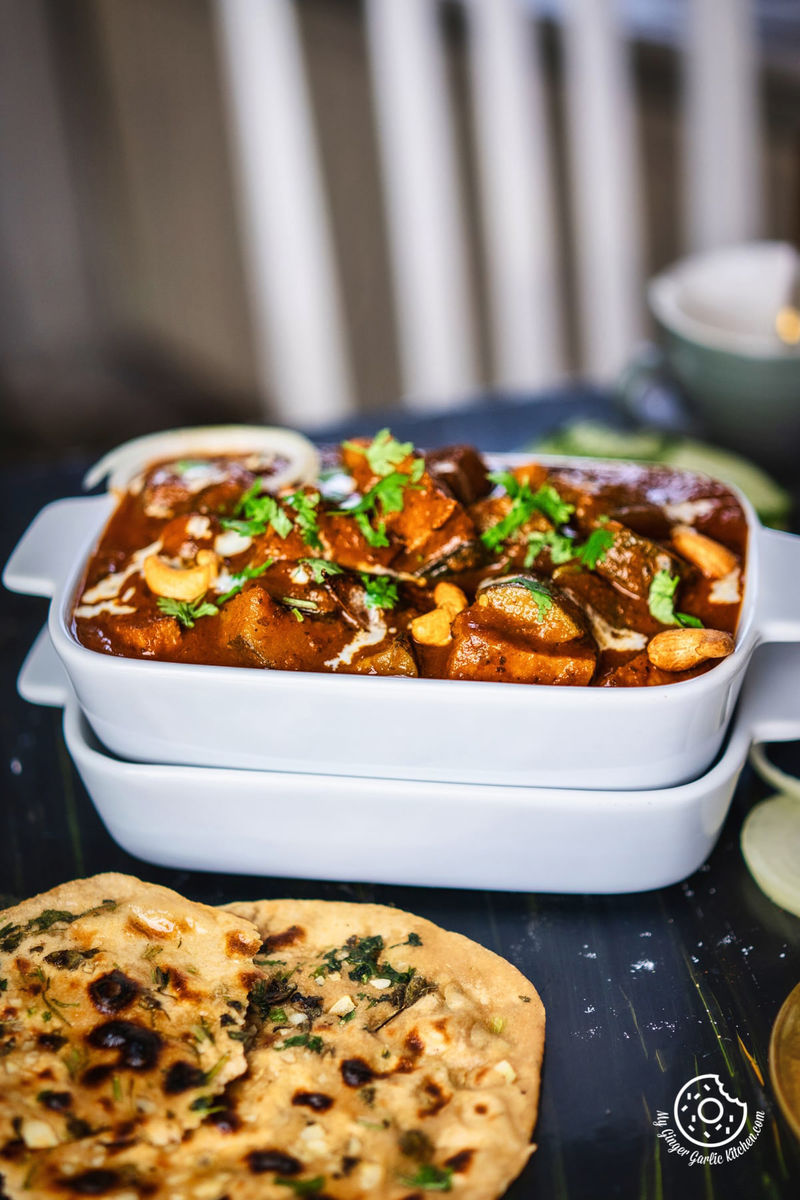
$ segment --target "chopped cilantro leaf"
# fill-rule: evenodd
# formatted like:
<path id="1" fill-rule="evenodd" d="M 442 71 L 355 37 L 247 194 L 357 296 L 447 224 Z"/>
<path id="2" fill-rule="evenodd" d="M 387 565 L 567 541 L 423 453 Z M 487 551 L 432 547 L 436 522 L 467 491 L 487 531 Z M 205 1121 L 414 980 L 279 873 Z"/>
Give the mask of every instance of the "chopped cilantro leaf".
<path id="1" fill-rule="evenodd" d="M 306 1180 L 291 1177 L 275 1176 L 272 1182 L 276 1185 L 290 1188 L 297 1196 L 312 1196 L 321 1191 L 325 1183 L 325 1176 L 320 1175 Z"/>
<path id="2" fill-rule="evenodd" d="M 398 592 L 397 583 L 385 576 L 370 576 L 362 573 L 361 577 L 366 593 L 366 605 L 371 608 L 386 609 L 394 608 L 398 600 Z"/>
<path id="3" fill-rule="evenodd" d="M 217 605 L 201 599 L 193 602 L 179 601 L 166 597 L 158 597 L 157 602 L 158 609 L 166 615 L 175 617 L 184 628 L 192 628 L 197 619 L 207 616 L 215 615 L 220 611 Z"/>
<path id="4" fill-rule="evenodd" d="M 382 478 L 354 505 L 335 511 L 339 515 L 346 515 L 354 517 L 362 533 L 369 544 L 374 547 L 389 545 L 384 522 L 379 520 L 374 528 L 371 523 L 370 516 L 402 511 L 404 503 L 404 492 L 408 487 L 416 488 L 424 470 L 424 463 L 422 459 L 414 459 L 410 474 L 394 472 Z"/>
<path id="5" fill-rule="evenodd" d="M 370 444 L 365 447 L 351 441 L 342 443 L 344 447 L 364 454 L 373 474 L 384 477 L 388 475 L 405 459 L 414 452 L 412 442 L 401 443 L 394 439 L 389 429 L 385 428 L 377 433 Z"/>
<path id="6" fill-rule="evenodd" d="M 281 1045 L 273 1047 L 278 1051 L 297 1046 L 307 1048 L 314 1053 L 321 1054 L 324 1046 L 322 1038 L 316 1035 L 311 1035 L 307 1033 L 303 1033 L 285 1039 Z"/>
<path id="7" fill-rule="evenodd" d="M 286 503 L 296 511 L 295 523 L 304 542 L 317 550 L 322 549 L 322 543 L 320 539 L 316 510 L 320 500 L 319 492 L 306 493 L 302 491 L 297 491 L 286 499 Z"/>
<path id="8" fill-rule="evenodd" d="M 533 495 L 535 507 L 551 520 L 556 525 L 564 524 L 575 510 L 574 505 L 564 501 L 552 485 L 544 484 Z"/>
<path id="9" fill-rule="evenodd" d="M 542 620 L 546 614 L 553 605 L 553 600 L 545 588 L 534 581 L 519 578 L 516 582 L 527 589 L 533 595 L 537 608 L 538 619 Z"/>
<path id="10" fill-rule="evenodd" d="M 398 512 L 403 509 L 405 489 L 410 486 L 416 486 L 423 470 L 416 470 L 417 464 L 423 468 L 422 460 L 415 460 L 410 474 L 395 472 L 383 478 L 371 488 L 364 498 L 364 502 L 370 499 L 373 507 L 379 503 L 382 513 Z"/>
<path id="11" fill-rule="evenodd" d="M 271 1009 L 268 1015 L 268 1019 L 274 1024 L 286 1024 L 288 1019 L 284 1008 L 277 1008 Z"/>
<path id="12" fill-rule="evenodd" d="M 675 594 L 680 580 L 678 575 L 672 576 L 667 570 L 661 570 L 656 573 L 650 586 L 648 597 L 648 605 L 651 615 L 662 624 L 696 627 L 701 628 L 703 623 L 692 615 L 674 611 Z"/>
<path id="13" fill-rule="evenodd" d="M 524 563 L 526 570 L 531 567 L 546 546 L 549 550 L 552 563 L 557 566 L 576 559 L 589 569 L 593 570 L 606 556 L 615 539 L 613 533 L 604 529 L 594 529 L 585 543 L 581 544 L 555 530 L 534 532 L 529 538 Z"/>
<path id="14" fill-rule="evenodd" d="M 235 509 L 233 518 L 222 517 L 220 522 L 223 528 L 229 528 L 247 536 L 256 536 L 265 532 L 269 526 L 284 540 L 291 531 L 293 526 L 292 519 L 273 496 L 261 495 L 262 481 L 258 479 L 255 484 L 241 497 Z"/>
<path id="15" fill-rule="evenodd" d="M 375 935 L 362 938 L 353 937 L 349 939 L 344 948 L 348 955 L 347 962 L 349 979 L 359 982 L 363 982 L 373 977 L 383 974 L 383 968 L 378 969 L 378 959 L 384 948 L 383 938 L 379 935 Z M 330 959 L 335 963 L 335 952 L 329 952 Z"/>
<path id="16" fill-rule="evenodd" d="M 593 530 L 584 544 L 577 548 L 576 555 L 582 564 L 591 570 L 595 570 L 597 563 L 604 560 L 608 551 L 614 543 L 615 538 L 613 533 L 605 529 L 599 528 Z"/>
<path id="17" fill-rule="evenodd" d="M 324 559 L 314 558 L 303 558 L 298 561 L 303 565 L 309 568 L 314 582 L 318 584 L 323 582 L 325 578 L 343 573 L 343 568 L 336 563 Z"/>
<path id="18" fill-rule="evenodd" d="M 403 1176 L 403 1183 L 409 1186 L 422 1188 L 426 1190 L 448 1192 L 452 1190 L 452 1178 L 454 1173 L 452 1168 L 446 1167 L 439 1168 L 432 1164 L 422 1164 L 414 1176 Z"/>
<path id="19" fill-rule="evenodd" d="M 545 546 L 549 548 L 551 560 L 554 565 L 561 565 L 575 557 L 576 553 L 574 541 L 555 530 L 550 531 L 537 531 L 530 536 L 524 562 L 524 567 L 529 570 Z"/>
<path id="20" fill-rule="evenodd" d="M 232 587 L 225 593 L 217 597 L 217 605 L 222 605 L 239 593 L 247 580 L 253 579 L 257 578 L 265 573 L 273 563 L 275 559 L 269 558 L 264 563 L 257 567 L 246 566 L 239 572 L 232 575 Z"/>
<path id="21" fill-rule="evenodd" d="M 534 493 L 527 483 L 523 483 L 510 472 L 491 472 L 488 477 L 491 481 L 504 487 L 511 501 L 509 512 L 498 523 L 481 533 L 482 542 L 490 550 L 494 550 L 530 519 L 534 512 L 540 512 L 556 525 L 562 525 L 574 511 L 574 506 L 562 500 L 555 488 L 548 484 L 543 485 Z"/>
<path id="22" fill-rule="evenodd" d="M 680 580 L 678 575 L 672 576 L 667 570 L 657 571 L 650 586 L 648 597 L 648 605 L 651 615 L 662 624 L 702 628 L 702 623 L 698 618 L 686 613 L 676 612 L 674 608 L 675 594 Z"/>
<path id="23" fill-rule="evenodd" d="M 393 946 L 389 947 L 391 949 L 406 945 L 417 946 L 421 946 L 423 943 L 421 938 L 416 932 L 410 932 L 407 938 L 404 942 L 393 944 Z"/>
<path id="24" fill-rule="evenodd" d="M 375 527 L 373 527 L 366 512 L 360 511 L 352 513 L 362 534 L 369 545 L 374 548 L 385 547 L 389 545 L 385 524 L 383 521 L 379 521 Z"/>
<path id="25" fill-rule="evenodd" d="M 664 624 L 671 625 L 676 623 L 674 612 L 674 598 L 679 582 L 679 575 L 672 576 L 667 570 L 660 570 L 655 575 L 650 585 L 648 596 L 648 608 L 654 619 Z"/>

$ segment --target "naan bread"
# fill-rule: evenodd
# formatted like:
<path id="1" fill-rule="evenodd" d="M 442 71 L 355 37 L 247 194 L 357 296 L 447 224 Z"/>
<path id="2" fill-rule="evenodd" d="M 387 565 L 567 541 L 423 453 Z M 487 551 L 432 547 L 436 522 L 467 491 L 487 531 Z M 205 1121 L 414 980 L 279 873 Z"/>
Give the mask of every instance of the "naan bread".
<path id="1" fill-rule="evenodd" d="M 230 905 L 228 911 L 257 925 L 265 942 L 257 961 L 266 977 L 253 987 L 247 1019 L 248 1073 L 229 1084 L 216 1112 L 170 1152 L 141 1142 L 121 1147 L 97 1137 L 47 1154 L 29 1183 L 29 1200 L 95 1194 L 122 1200 L 285 1200 L 293 1194 L 333 1200 L 423 1200 L 429 1191 L 453 1191 L 466 1200 L 489 1200 L 502 1194 L 532 1153 L 530 1138 L 536 1116 L 544 1038 L 544 1008 L 530 983 L 509 963 L 471 941 L 404 912 L 376 905 L 283 900 Z"/>
<path id="2" fill-rule="evenodd" d="M 191 902 L 172 891 L 124 875 L 106 874 L 64 884 L 0 914 L 0 1169 L 8 1187 L 26 1175 L 33 1156 L 47 1148 L 102 1132 L 107 1140 L 139 1138 L 161 1145 L 175 1142 L 204 1119 L 215 1095 L 246 1068 L 243 1042 L 230 1037 L 242 1028 L 250 989 L 260 974 L 251 965 L 262 939 L 253 925 L 239 916 Z"/>

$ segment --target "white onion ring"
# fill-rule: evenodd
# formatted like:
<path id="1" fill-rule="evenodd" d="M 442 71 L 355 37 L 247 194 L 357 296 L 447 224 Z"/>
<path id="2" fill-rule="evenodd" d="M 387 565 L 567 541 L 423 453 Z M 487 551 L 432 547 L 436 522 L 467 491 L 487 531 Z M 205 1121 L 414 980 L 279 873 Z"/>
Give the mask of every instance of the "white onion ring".
<path id="1" fill-rule="evenodd" d="M 748 815 L 741 831 L 741 850 L 748 868 L 759 887 L 776 905 L 800 917 L 800 799 L 795 795 L 779 794 L 757 804 Z"/>
<path id="2" fill-rule="evenodd" d="M 105 455 L 87 471 L 82 484 L 86 490 L 92 488 L 107 478 L 107 490 L 119 493 L 125 491 L 133 478 L 152 463 L 179 457 L 226 455 L 244 456 L 255 453 L 287 460 L 287 466 L 264 480 L 268 491 L 277 491 L 284 486 L 310 483 L 316 480 L 319 472 L 319 457 L 313 444 L 303 435 L 291 430 L 276 427 L 237 425 L 219 425 L 171 430 L 147 435 L 128 441 Z"/>

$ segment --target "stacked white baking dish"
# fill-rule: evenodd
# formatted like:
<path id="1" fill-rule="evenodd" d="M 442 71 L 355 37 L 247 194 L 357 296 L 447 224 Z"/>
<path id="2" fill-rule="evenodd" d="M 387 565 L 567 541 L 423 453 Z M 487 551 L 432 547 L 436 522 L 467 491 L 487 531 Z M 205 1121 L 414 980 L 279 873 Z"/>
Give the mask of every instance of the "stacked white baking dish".
<path id="1" fill-rule="evenodd" d="M 800 641 L 800 538 L 763 529 L 742 496 L 750 530 L 744 597 L 735 653 L 703 676 L 664 687 L 605 689 L 331 675 L 141 661 L 98 654 L 80 645 L 69 632 L 69 614 L 81 571 L 115 504 L 109 494 L 57 502 L 40 513 L 9 560 L 3 580 L 11 590 L 52 597 L 47 631 L 23 669 L 20 691 L 33 702 L 64 704 L 67 745 L 112 836 L 134 853 L 160 863 L 217 870 L 444 885 L 587 892 L 640 890 L 681 879 L 704 860 L 717 836 L 752 738 L 800 738 L 800 649 L 763 647 L 749 666 L 760 643 Z M 747 688 L 732 726 L 731 718 L 747 673 Z"/>

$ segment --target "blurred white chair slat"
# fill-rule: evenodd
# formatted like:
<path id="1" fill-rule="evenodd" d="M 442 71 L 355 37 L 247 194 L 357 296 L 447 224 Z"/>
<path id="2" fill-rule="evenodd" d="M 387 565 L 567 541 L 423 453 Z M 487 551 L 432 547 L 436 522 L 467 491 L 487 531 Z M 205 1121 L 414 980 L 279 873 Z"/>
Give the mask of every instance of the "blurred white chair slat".
<path id="1" fill-rule="evenodd" d="M 451 123 L 447 109 L 444 51 L 439 38 L 437 4 L 427 0 L 366 0 L 365 13 L 391 258 L 404 389 L 412 406 L 455 403 L 476 386 L 475 347 L 468 282 L 464 225 Z"/>
<path id="2" fill-rule="evenodd" d="M 345 415 L 354 406 L 353 391 L 333 249 L 293 4 L 290 0 L 217 0 L 216 7 L 231 117 L 232 143 L 239 195 L 246 268 L 250 289 L 251 313 L 263 393 L 271 398 L 271 409 L 281 420 L 310 425 Z"/>
<path id="3" fill-rule="evenodd" d="M 516 0 L 468 0 L 473 99 L 490 305 L 490 318 L 496 384 L 510 388 L 530 388 L 550 385 L 565 373 L 564 343 L 553 187 L 540 61 L 529 12 Z"/>
<path id="4" fill-rule="evenodd" d="M 576 288 L 583 368 L 590 377 L 609 383 L 617 375 L 642 333 L 642 225 L 638 166 L 635 153 L 633 90 L 618 9 L 613 0 L 564 0 L 564 21 L 569 165 L 576 267 Z"/>
<path id="5" fill-rule="evenodd" d="M 483 382 L 525 389 L 546 386 L 564 377 L 566 340 L 560 302 L 558 236 L 572 238 L 582 374 L 610 383 L 643 334 L 643 223 L 629 50 L 617 0 L 559 0 L 565 67 L 567 156 L 573 228 L 554 212 L 550 150 L 539 58 L 535 49 L 537 0 L 462 0 L 468 21 L 473 110 L 495 378 L 485 382 L 476 376 L 475 299 L 470 292 L 463 200 L 448 95 L 445 53 L 439 28 L 440 0 L 363 0 L 391 264 L 403 385 L 410 406 L 439 406 L 457 402 Z M 280 418 L 310 424 L 346 413 L 355 406 L 337 279 L 293 0 L 216 0 L 230 99 L 256 332 L 270 347 L 263 380 Z M 690 0 L 687 60 L 689 78 L 686 203 L 692 249 L 750 236 L 759 226 L 754 36 L 748 0 Z"/>
<path id="6" fill-rule="evenodd" d="M 686 191 L 685 214 L 688 249 L 704 250 L 748 240 L 761 235 L 763 227 L 763 200 L 759 150 L 760 139 L 755 14 L 750 0 L 690 0 L 686 33 L 685 68 Z"/>

